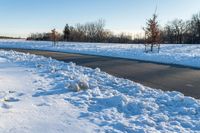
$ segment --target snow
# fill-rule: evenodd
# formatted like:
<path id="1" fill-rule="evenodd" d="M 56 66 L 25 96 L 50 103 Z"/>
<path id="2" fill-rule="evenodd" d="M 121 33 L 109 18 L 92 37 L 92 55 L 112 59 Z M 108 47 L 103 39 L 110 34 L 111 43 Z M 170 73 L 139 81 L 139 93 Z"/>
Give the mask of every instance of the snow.
<path id="1" fill-rule="evenodd" d="M 75 133 L 112 132 L 118 133 L 127 132 L 182 132 L 186 133 L 193 132 L 200 132 L 200 101 L 191 97 L 187 97 L 178 92 L 165 92 L 147 87 L 129 80 L 118 78 L 101 71 L 100 69 L 94 69 L 78 66 L 73 63 L 66 63 L 57 61 L 52 59 L 39 56 L 20 53 L 12 51 L 0 51 L 0 106 L 0 132 L 8 133 L 25 133 L 23 132 L 34 133 L 43 132 L 54 133 L 71 132 Z"/>
<path id="2" fill-rule="evenodd" d="M 147 61 L 151 61 L 161 63 L 174 64 L 200 68 L 200 45 L 190 44 L 183 45 L 181 44 L 162 44 L 160 53 L 145 53 L 144 50 L 144 45 L 140 44 L 119 44 L 97 43 L 85 43 L 59 42 L 57 46 L 52 47 L 52 42 L 37 42 L 33 41 L 13 40 L 1 40 L 0 43 L 0 47 L 7 48 L 21 48 L 30 49 L 47 50 L 64 52 L 75 53 L 106 56 L 114 57 L 118 57 L 130 59 L 134 59 Z"/>
<path id="3" fill-rule="evenodd" d="M 0 58 L 0 63 L 2 63 L 6 61 L 4 58 Z"/>
<path id="4" fill-rule="evenodd" d="M 50 133 L 63 132 L 70 131 L 75 133 L 86 132 L 84 133 L 91 132 L 96 126 L 86 121 L 77 119 L 77 113 L 73 110 L 77 109 L 71 105 L 58 97 L 57 101 L 52 97 L 38 97 L 33 95 L 39 92 L 46 89 L 50 90 L 53 89 L 53 85 L 50 85 L 53 79 L 47 78 L 37 73 L 34 67 L 26 67 L 31 64 L 24 62 L 22 62 L 26 64 L 21 65 L 10 60 L 6 59 L 7 55 L 4 55 L 5 53 L 1 51 L 1 55 L 6 56 L 0 59 L 5 61 L 0 63 L 0 107 L 1 105 L 0 114 L 1 114 L 0 121 L 0 132 L 7 133 L 31 133 L 46 132 Z M 25 61 L 29 58 L 21 56 L 14 58 L 15 55 L 13 53 L 9 56 L 13 56 L 12 58 L 18 62 L 21 60 Z M 89 129 L 85 129 L 86 126 Z"/>

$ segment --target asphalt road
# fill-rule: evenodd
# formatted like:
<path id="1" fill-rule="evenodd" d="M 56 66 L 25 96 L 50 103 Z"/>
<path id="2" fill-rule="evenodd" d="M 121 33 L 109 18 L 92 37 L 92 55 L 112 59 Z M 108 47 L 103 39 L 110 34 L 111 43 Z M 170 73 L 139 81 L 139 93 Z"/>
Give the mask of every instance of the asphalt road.
<path id="1" fill-rule="evenodd" d="M 196 98 L 200 98 L 200 69 L 196 69 L 192 68 L 184 67 L 173 65 L 160 64 L 149 62 L 145 62 L 141 61 L 116 58 L 97 56 L 84 55 L 78 54 L 73 54 L 56 52 L 42 51 L 34 50 L 30 50 L 14 49 L 17 51 L 50 57 L 59 60 L 66 62 L 74 62 L 79 65 L 94 68 L 100 68 L 101 70 L 118 77 L 129 79 L 133 81 L 137 82 L 150 87 L 164 90 L 165 91 L 178 91 L 188 96 L 191 96 Z"/>

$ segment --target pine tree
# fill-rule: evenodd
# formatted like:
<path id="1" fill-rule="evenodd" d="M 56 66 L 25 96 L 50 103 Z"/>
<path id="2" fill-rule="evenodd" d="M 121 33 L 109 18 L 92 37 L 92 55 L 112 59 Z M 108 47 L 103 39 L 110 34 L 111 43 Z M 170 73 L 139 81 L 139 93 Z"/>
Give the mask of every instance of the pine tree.
<path id="1" fill-rule="evenodd" d="M 64 40 L 67 41 L 69 41 L 70 35 L 70 29 L 68 24 L 66 24 L 66 25 L 63 32 L 64 36 Z"/>
<path id="2" fill-rule="evenodd" d="M 153 14 L 153 17 L 148 20 L 146 24 L 148 25 L 144 28 L 146 41 L 147 44 L 145 45 L 145 51 L 148 52 L 148 49 L 147 51 L 146 47 L 150 45 L 150 50 L 152 53 L 154 46 L 158 46 L 158 51 L 159 53 L 160 45 L 160 32 L 158 23 L 157 19 L 157 15 L 155 14 Z"/>

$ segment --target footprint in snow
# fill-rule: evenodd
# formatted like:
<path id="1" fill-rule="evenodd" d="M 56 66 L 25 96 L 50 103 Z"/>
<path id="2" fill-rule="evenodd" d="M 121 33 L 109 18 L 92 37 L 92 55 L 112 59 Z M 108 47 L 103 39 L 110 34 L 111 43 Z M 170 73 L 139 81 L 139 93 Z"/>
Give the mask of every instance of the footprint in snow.
<path id="1" fill-rule="evenodd" d="M 25 95 L 25 94 L 20 92 L 18 93 L 15 91 L 10 91 L 7 93 L 12 94 L 16 94 L 16 96 L 20 96 L 18 97 Z"/>
<path id="2" fill-rule="evenodd" d="M 23 96 L 25 94 L 20 92 L 19 93 L 16 91 L 8 91 L 8 95 L 11 94 L 15 94 L 17 96 Z"/>
<path id="3" fill-rule="evenodd" d="M 45 103 L 39 103 L 41 104 L 39 104 L 35 105 L 40 107 L 43 106 L 51 106 L 49 104 Z"/>
<path id="4" fill-rule="evenodd" d="M 12 97 L 8 97 L 10 98 L 4 98 L 4 101 L 7 102 L 18 102 L 19 100 L 19 99 Z"/>
<path id="5" fill-rule="evenodd" d="M 11 107 L 11 106 L 5 103 L 2 103 L 1 107 L 5 109 L 10 109 Z"/>
<path id="6" fill-rule="evenodd" d="M 35 80 L 34 79 L 33 83 L 37 83 L 39 81 Z"/>
<path id="7" fill-rule="evenodd" d="M 16 91 L 9 91 L 9 93 L 12 93 L 10 94 L 15 93 L 16 93 Z"/>
<path id="8" fill-rule="evenodd" d="M 24 93 L 18 93 L 17 96 L 20 96 L 18 97 L 25 95 Z"/>
<path id="9" fill-rule="evenodd" d="M 40 88 L 38 88 L 37 91 L 46 91 L 44 89 Z"/>
<path id="10" fill-rule="evenodd" d="M 2 99 L 6 96 L 6 92 L 2 91 L 0 91 L 0 99 Z"/>

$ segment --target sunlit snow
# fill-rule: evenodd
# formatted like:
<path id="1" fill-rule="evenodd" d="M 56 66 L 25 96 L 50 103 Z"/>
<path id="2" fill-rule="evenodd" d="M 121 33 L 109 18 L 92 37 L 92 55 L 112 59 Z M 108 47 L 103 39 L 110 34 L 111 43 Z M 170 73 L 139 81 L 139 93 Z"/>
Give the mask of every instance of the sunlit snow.
<path id="1" fill-rule="evenodd" d="M 20 133 L 24 132 L 33 133 L 44 132 L 53 133 L 70 132 L 74 133 L 113 132 L 119 133 L 124 132 L 200 132 L 200 101 L 190 97 L 186 97 L 182 94 L 178 92 L 162 92 L 164 91 L 149 88 L 142 85 L 125 79 L 121 79 L 110 75 L 98 69 L 85 68 L 72 63 L 66 63 L 57 61 L 50 58 L 20 53 L 12 51 L 0 51 L 0 110 L 0 132 L 7 133 Z M 74 89 L 73 86 L 78 86 L 80 89 Z"/>

